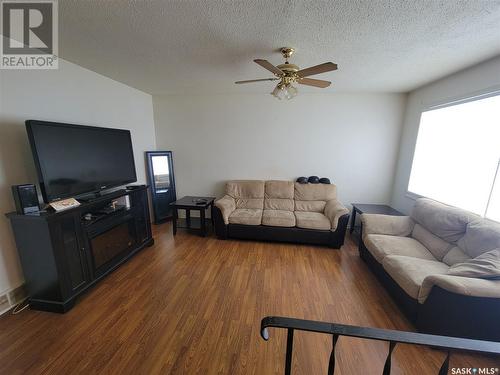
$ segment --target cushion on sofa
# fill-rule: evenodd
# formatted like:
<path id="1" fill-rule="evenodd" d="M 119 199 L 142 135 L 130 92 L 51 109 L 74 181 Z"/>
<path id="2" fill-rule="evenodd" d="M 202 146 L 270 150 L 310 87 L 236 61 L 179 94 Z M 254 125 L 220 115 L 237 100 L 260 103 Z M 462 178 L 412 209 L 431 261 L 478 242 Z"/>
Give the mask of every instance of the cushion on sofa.
<path id="1" fill-rule="evenodd" d="M 386 235 L 368 234 L 364 236 L 363 241 L 366 247 L 375 259 L 380 263 L 381 263 L 386 256 L 393 255 L 400 255 L 423 259 L 436 261 L 435 257 L 430 253 L 428 249 L 415 239 L 408 237 L 403 237 Z"/>
<path id="2" fill-rule="evenodd" d="M 295 216 L 292 211 L 284 210 L 264 210 L 262 217 L 262 225 L 272 226 L 287 227 L 294 227 L 296 222 Z"/>
<path id="3" fill-rule="evenodd" d="M 497 248 L 500 248 L 500 224 L 498 224 L 486 219 L 480 219 L 472 222 L 468 225 L 464 236 L 459 240 L 458 245 L 463 249 L 465 253 L 474 258 L 484 253 Z"/>
<path id="4" fill-rule="evenodd" d="M 439 261 L 423 259 L 405 256 L 386 256 L 383 261 L 382 264 L 385 270 L 398 285 L 412 298 L 417 299 L 419 295 L 420 288 L 425 278 L 431 275 L 446 274 L 449 267 L 445 264 Z"/>
<path id="5" fill-rule="evenodd" d="M 418 301 L 423 304 L 431 292 L 433 287 L 437 286 L 449 292 L 467 296 L 491 298 L 500 298 L 500 280 L 492 279 L 470 278 L 445 274 L 443 275 L 431 275 L 425 278 L 420 289 Z"/>
<path id="6" fill-rule="evenodd" d="M 264 205 L 264 181 L 258 180 L 234 180 L 226 182 L 226 194 L 234 198 L 236 202 L 236 208 L 243 209 L 258 209 L 262 210 Z"/>
<path id="7" fill-rule="evenodd" d="M 443 257 L 442 261 L 448 265 L 451 266 L 455 264 L 463 262 L 469 259 L 471 259 L 463 250 L 456 246 L 455 246 Z"/>
<path id="8" fill-rule="evenodd" d="M 326 201 L 297 201 L 296 199 L 295 204 L 295 211 L 296 211 L 318 212 L 323 213 L 326 203 Z"/>
<path id="9" fill-rule="evenodd" d="M 292 199 L 270 198 L 265 198 L 264 201 L 264 209 L 267 210 L 278 210 L 293 211 L 294 209 L 294 202 Z"/>
<path id="10" fill-rule="evenodd" d="M 482 254 L 475 258 L 467 260 L 464 262 L 455 264 L 448 270 L 448 274 L 450 275 L 466 277 L 485 278 L 500 278 L 500 247 Z"/>
<path id="11" fill-rule="evenodd" d="M 296 211 L 294 212 L 296 219 L 296 226 L 301 228 L 323 230 L 330 230 L 331 226 L 330 220 L 322 213 L 314 212 L 310 212 Z"/>
<path id="12" fill-rule="evenodd" d="M 265 181 L 265 198 L 273 198 L 290 199 L 294 200 L 294 184 L 292 181 L 274 180 Z"/>
<path id="13" fill-rule="evenodd" d="M 336 186 L 332 184 L 305 184 L 295 183 L 295 187 L 294 198 L 297 201 L 327 201 L 336 198 Z"/>
<path id="14" fill-rule="evenodd" d="M 361 217 L 363 240 L 367 234 L 379 234 L 405 237 L 410 235 L 413 230 L 415 223 L 409 216 L 397 216 L 378 214 L 362 214 Z"/>
<path id="15" fill-rule="evenodd" d="M 270 180 L 265 182 L 265 191 L 264 206 L 263 206 L 265 210 L 279 210 L 294 211 L 294 183 L 290 181 Z"/>
<path id="16" fill-rule="evenodd" d="M 226 193 L 234 198 L 264 198 L 264 181 L 258 180 L 235 180 L 226 182 Z"/>
<path id="17" fill-rule="evenodd" d="M 244 209 L 238 208 L 233 211 L 229 217 L 229 223 L 233 224 L 256 225 L 260 225 L 262 220 L 262 213 L 263 213 L 262 209 Z"/>
<path id="18" fill-rule="evenodd" d="M 413 219 L 435 235 L 447 242 L 454 243 L 460 239 L 464 234 L 468 223 L 478 216 L 467 211 L 425 198 L 419 198 L 416 202 L 411 215 Z"/>
<path id="19" fill-rule="evenodd" d="M 414 227 L 411 236 L 417 240 L 421 243 L 433 254 L 436 259 L 441 261 L 443 258 L 453 246 L 453 245 L 443 240 L 432 233 L 426 229 L 421 225 L 417 223 Z"/>
<path id="20" fill-rule="evenodd" d="M 254 198 L 238 198 L 234 201 L 236 201 L 236 208 L 245 209 L 258 209 L 262 210 L 264 207 L 264 199 Z"/>

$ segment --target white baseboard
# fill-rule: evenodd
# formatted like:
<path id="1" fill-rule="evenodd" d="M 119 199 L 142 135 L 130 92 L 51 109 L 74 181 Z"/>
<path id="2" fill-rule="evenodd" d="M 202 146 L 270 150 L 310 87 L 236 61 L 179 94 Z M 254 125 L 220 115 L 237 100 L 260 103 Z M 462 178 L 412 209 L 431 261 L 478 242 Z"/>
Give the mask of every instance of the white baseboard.
<path id="1" fill-rule="evenodd" d="M 28 297 L 25 290 L 24 283 L 18 287 L 11 290 L 7 291 L 0 295 L 0 315 L 1 315 L 8 311 L 18 304 L 24 301 Z"/>

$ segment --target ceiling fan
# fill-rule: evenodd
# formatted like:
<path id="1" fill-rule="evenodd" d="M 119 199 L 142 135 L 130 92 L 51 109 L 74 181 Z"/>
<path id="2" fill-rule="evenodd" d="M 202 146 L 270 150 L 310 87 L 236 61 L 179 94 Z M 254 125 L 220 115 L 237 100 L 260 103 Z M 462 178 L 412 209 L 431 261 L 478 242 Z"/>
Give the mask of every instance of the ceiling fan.
<path id="1" fill-rule="evenodd" d="M 238 84 L 242 84 L 266 81 L 279 81 L 277 85 L 271 93 L 274 96 L 279 99 L 291 99 L 297 95 L 297 89 L 291 84 L 295 83 L 322 88 L 330 86 L 331 82 L 322 80 L 307 78 L 306 77 L 330 71 L 337 70 L 337 64 L 329 62 L 303 69 L 294 64 L 290 64 L 288 60 L 295 50 L 290 47 L 283 47 L 280 51 L 285 59 L 285 63 L 275 66 L 266 60 L 260 59 L 255 59 L 254 62 L 276 75 L 272 78 L 238 81 L 234 83 Z"/>

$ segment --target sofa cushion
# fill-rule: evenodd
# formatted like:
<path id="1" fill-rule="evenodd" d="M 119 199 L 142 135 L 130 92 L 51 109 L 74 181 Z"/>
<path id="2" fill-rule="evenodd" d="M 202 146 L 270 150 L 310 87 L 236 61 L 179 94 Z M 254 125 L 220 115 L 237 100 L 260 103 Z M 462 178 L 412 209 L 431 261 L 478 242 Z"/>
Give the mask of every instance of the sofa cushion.
<path id="1" fill-rule="evenodd" d="M 245 209 L 237 208 L 229 217 L 229 223 L 232 224 L 258 225 L 260 225 L 262 220 L 262 209 Z"/>
<path id="2" fill-rule="evenodd" d="M 433 254 L 436 259 L 441 261 L 443 258 L 453 246 L 453 245 L 443 240 L 430 232 L 421 225 L 417 223 L 414 227 L 411 236 L 417 240 L 421 243 Z"/>
<path id="3" fill-rule="evenodd" d="M 258 180 L 234 180 L 226 182 L 226 194 L 234 198 L 236 202 L 236 208 L 241 209 L 258 209 L 262 210 L 264 206 L 264 181 Z"/>
<path id="4" fill-rule="evenodd" d="M 458 245 L 463 249 L 465 253 L 474 258 L 486 252 L 500 247 L 500 224 L 498 224 L 486 219 L 480 219 L 472 222 L 468 225 L 464 236 L 459 240 Z"/>
<path id="5" fill-rule="evenodd" d="M 265 182 L 265 198 L 273 198 L 290 199 L 294 200 L 294 184 L 292 181 L 270 180 Z"/>
<path id="6" fill-rule="evenodd" d="M 463 262 L 469 259 L 471 259 L 463 250 L 456 246 L 455 246 L 443 257 L 442 261 L 448 265 L 451 266 L 455 264 Z"/>
<path id="7" fill-rule="evenodd" d="M 439 275 L 446 274 L 449 267 L 444 263 L 434 260 L 421 259 L 407 256 L 387 256 L 384 259 L 382 264 L 385 270 L 398 285 L 411 297 L 415 299 L 418 299 L 420 288 L 425 278 L 431 275 Z"/>
<path id="8" fill-rule="evenodd" d="M 467 260 L 464 262 L 456 264 L 449 268 L 448 274 L 450 275 L 466 277 L 485 278 L 500 278 L 500 247 L 482 254 L 475 258 Z"/>
<path id="9" fill-rule="evenodd" d="M 330 221 L 324 214 L 315 212 L 310 212 L 296 211 L 294 212 L 296 219 L 296 226 L 302 228 L 324 230 L 331 230 L 331 225 Z"/>
<path id="10" fill-rule="evenodd" d="M 366 247 L 377 261 L 381 263 L 386 256 L 393 255 L 399 255 L 435 261 L 436 260 L 430 251 L 418 241 L 410 237 L 403 237 L 386 235 L 372 234 L 365 235 L 363 240 Z"/>
<path id="11" fill-rule="evenodd" d="M 455 243 L 464 235 L 467 224 L 478 216 L 467 211 L 425 198 L 419 198 L 416 202 L 411 215 L 413 219 L 435 235 L 447 242 Z"/>
<path id="12" fill-rule="evenodd" d="M 500 280 L 492 279 L 471 278 L 451 275 L 445 274 L 447 275 L 433 275 L 426 277 L 422 284 L 419 295 L 419 303 L 423 304 L 430 293 L 434 285 L 452 293 L 468 296 L 491 298 L 500 298 Z"/>
<path id="13" fill-rule="evenodd" d="M 295 204 L 295 211 L 319 212 L 323 214 L 325 206 L 326 205 L 326 201 L 297 201 L 296 199 Z"/>
<path id="14" fill-rule="evenodd" d="M 267 210 L 277 210 L 294 211 L 294 202 L 292 199 L 270 198 L 265 198 L 264 201 L 264 209 Z"/>
<path id="15" fill-rule="evenodd" d="M 265 210 L 279 210 L 294 211 L 294 183 L 291 181 L 287 181 L 271 180 L 265 182 L 265 193 L 264 206 L 263 206 Z"/>
<path id="16" fill-rule="evenodd" d="M 264 199 L 254 198 L 237 198 L 236 201 L 236 208 L 245 209 L 258 209 L 262 210 L 264 207 Z"/>
<path id="17" fill-rule="evenodd" d="M 325 201 L 337 198 L 336 197 L 336 186 L 332 184 L 305 184 L 295 183 L 295 187 L 294 198 L 297 201 Z"/>
<path id="18" fill-rule="evenodd" d="M 290 227 L 294 227 L 296 222 L 295 216 L 292 211 L 282 210 L 264 210 L 262 217 L 262 224 L 269 226 Z"/>
<path id="19" fill-rule="evenodd" d="M 257 198 L 264 199 L 264 181 L 258 180 L 234 180 L 226 182 L 226 194 L 236 199 L 241 198 Z"/>

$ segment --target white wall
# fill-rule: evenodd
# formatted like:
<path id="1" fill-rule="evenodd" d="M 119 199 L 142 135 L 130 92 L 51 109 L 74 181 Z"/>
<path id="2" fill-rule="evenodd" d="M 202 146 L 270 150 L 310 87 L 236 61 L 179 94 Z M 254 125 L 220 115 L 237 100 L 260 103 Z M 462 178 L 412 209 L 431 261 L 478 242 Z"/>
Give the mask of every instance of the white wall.
<path id="1" fill-rule="evenodd" d="M 448 102 L 500 89 L 500 56 L 432 83 L 414 91 L 409 94 L 405 116 L 399 156 L 396 173 L 392 201 L 392 205 L 403 212 L 409 213 L 414 204 L 414 200 L 406 196 L 418 131 L 421 112 L 431 106 Z"/>
<path id="2" fill-rule="evenodd" d="M 391 197 L 396 159 L 406 96 L 397 94 L 300 94 L 290 102 L 281 102 L 265 93 L 260 94 L 238 95 L 154 96 L 155 123 L 158 149 L 172 150 L 174 154 L 174 166 L 178 198 L 184 195 L 222 195 L 224 182 L 230 179 L 294 179 L 300 176 L 315 175 L 329 177 L 338 187 L 339 199 L 346 204 L 360 202 L 388 203 Z"/>
<path id="3" fill-rule="evenodd" d="M 9 222 L 2 214 L 14 210 L 14 204 L 10 188 L 12 184 L 33 183 L 37 181 L 35 169 L 23 121 L 30 119 L 36 119 L 120 128 L 131 130 L 138 178 L 140 182 L 145 182 L 145 167 L 143 151 L 155 149 L 155 139 L 152 96 L 61 59 L 59 63 L 59 70 L 10 71 L 0 70 L 0 293 L 14 288 L 23 283 L 23 276 Z"/>

